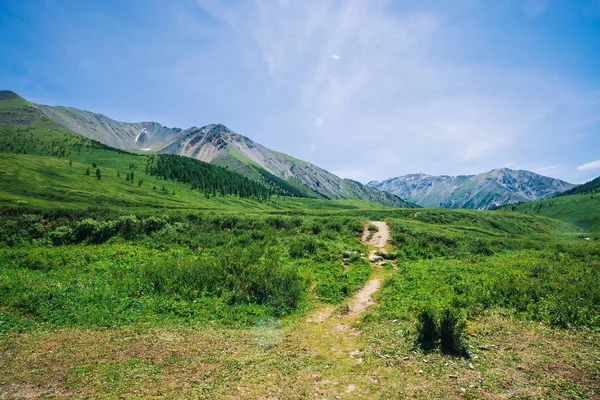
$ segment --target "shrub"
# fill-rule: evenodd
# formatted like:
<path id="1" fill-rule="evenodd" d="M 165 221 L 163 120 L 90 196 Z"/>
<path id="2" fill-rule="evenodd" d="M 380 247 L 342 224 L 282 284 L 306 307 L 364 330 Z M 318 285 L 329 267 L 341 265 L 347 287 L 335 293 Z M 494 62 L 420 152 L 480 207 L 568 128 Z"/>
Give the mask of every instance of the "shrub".
<path id="1" fill-rule="evenodd" d="M 96 230 L 98 225 L 95 219 L 87 218 L 78 223 L 74 233 L 76 242 L 81 242 L 91 237 Z"/>
<path id="2" fill-rule="evenodd" d="M 165 226 L 166 222 L 164 219 L 154 216 L 153 216 L 146 218 L 143 222 L 142 227 L 145 233 L 148 234 L 160 230 Z"/>
<path id="3" fill-rule="evenodd" d="M 363 227 L 363 225 L 359 220 L 355 219 L 350 219 L 346 224 L 346 229 L 350 232 L 357 233 L 362 233 Z"/>
<path id="4" fill-rule="evenodd" d="M 303 237 L 295 240 L 291 243 L 289 253 L 292 258 L 300 258 L 306 255 L 312 255 L 316 253 L 318 249 L 318 242 L 313 238 L 307 238 Z"/>
<path id="5" fill-rule="evenodd" d="M 328 220 L 326 224 L 326 228 L 337 232 L 340 232 L 343 226 L 343 222 L 341 219 L 337 218 L 333 218 L 329 220 Z"/>
<path id="6" fill-rule="evenodd" d="M 271 217 L 267 217 L 265 221 L 268 225 L 277 229 L 283 229 L 286 225 L 286 221 L 283 217 L 275 216 L 269 216 Z"/>
<path id="7" fill-rule="evenodd" d="M 73 239 L 73 230 L 70 228 L 65 226 L 61 226 L 49 233 L 49 237 L 54 245 L 64 245 L 72 243 Z"/>
<path id="8" fill-rule="evenodd" d="M 118 218 L 114 225 L 115 231 L 122 235 L 126 239 L 132 239 L 138 234 L 139 230 L 140 223 L 135 215 L 125 215 Z"/>
<path id="9" fill-rule="evenodd" d="M 436 345 L 438 338 L 438 331 L 435 320 L 433 311 L 429 309 L 424 309 L 418 314 L 417 329 L 417 344 L 424 350 L 430 351 L 434 349 Z"/>
<path id="10" fill-rule="evenodd" d="M 465 323 L 460 314 L 455 308 L 446 308 L 442 310 L 438 318 L 434 311 L 428 308 L 424 308 L 418 315 L 417 320 L 417 335 L 416 342 L 424 351 L 432 351 L 438 347 L 443 354 L 460 355 L 465 354 L 464 337 Z"/>
<path id="11" fill-rule="evenodd" d="M 316 221 L 315 221 L 311 223 L 309 228 L 312 233 L 316 235 L 320 234 L 322 230 L 322 226 L 320 222 Z"/>
<path id="12" fill-rule="evenodd" d="M 378 232 L 379 230 L 379 229 L 376 225 L 372 224 L 369 224 L 367 229 L 368 229 L 369 232 Z"/>
<path id="13" fill-rule="evenodd" d="M 464 351 L 464 341 L 463 337 L 465 328 L 465 323 L 460 314 L 454 308 L 448 308 L 443 311 L 439 323 L 439 332 L 440 348 L 441 352 L 446 354 L 461 355 Z"/>

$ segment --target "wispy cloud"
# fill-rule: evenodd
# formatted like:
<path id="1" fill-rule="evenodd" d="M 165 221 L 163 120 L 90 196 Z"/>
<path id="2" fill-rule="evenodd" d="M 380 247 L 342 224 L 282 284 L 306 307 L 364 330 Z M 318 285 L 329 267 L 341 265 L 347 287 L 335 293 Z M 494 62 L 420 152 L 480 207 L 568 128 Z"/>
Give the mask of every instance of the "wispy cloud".
<path id="1" fill-rule="evenodd" d="M 557 169 L 561 168 L 562 165 L 558 164 L 556 165 L 547 166 L 543 167 L 534 169 L 533 172 L 541 174 L 544 173 L 557 170 Z"/>
<path id="2" fill-rule="evenodd" d="M 290 117 L 286 122 L 298 127 L 300 135 L 309 135 L 318 147 L 333 149 L 327 160 L 311 159 L 315 163 L 340 171 L 357 179 L 369 179 L 351 164 L 360 161 L 381 178 L 414 170 L 454 173 L 474 172 L 504 164 L 526 150 L 568 130 L 572 132 L 598 122 L 597 95 L 549 72 L 528 68 L 504 68 L 487 64 L 465 63 L 441 57 L 430 50 L 433 46 L 455 46 L 460 43 L 446 40 L 447 16 L 442 13 L 426 11 L 389 12 L 390 3 L 378 1 L 337 1 L 297 2 L 257 0 L 251 8 L 244 5 L 209 7 L 211 13 L 228 16 L 222 20 L 235 25 L 246 58 L 256 58 L 257 52 L 274 88 L 268 92 L 288 108 L 284 113 Z M 546 0 L 531 0 L 524 4 L 525 12 L 532 16 L 542 14 L 548 7 Z M 463 165 L 450 171 L 447 165 Z M 383 152 L 390 154 L 382 161 Z M 465 42 L 472 38 L 460 36 Z"/>
<path id="3" fill-rule="evenodd" d="M 585 170 L 600 169 L 600 160 L 594 160 L 596 161 L 589 162 L 585 164 L 581 165 L 576 168 L 578 170 Z"/>
<path id="4" fill-rule="evenodd" d="M 48 23 L 53 20 L 39 11 L 39 23 L 30 23 L 29 28 L 49 25 L 35 36 L 53 38 L 57 42 L 18 50 L 11 59 L 31 59 L 27 54 L 43 54 L 35 68 L 57 77 L 61 87 L 70 85 L 71 96 L 58 99 L 65 104 L 103 111 L 119 109 L 115 117 L 128 120 L 144 114 L 165 124 L 185 127 L 219 121 L 265 145 L 361 181 L 386 178 L 417 171 L 451 175 L 475 173 L 512 163 L 513 168 L 534 168 L 561 164 L 561 168 L 542 170 L 572 181 L 583 180 L 591 172 L 574 168 L 585 160 L 597 159 L 600 122 L 600 81 L 595 68 L 600 62 L 598 42 L 589 37 L 592 1 L 587 6 L 541 0 L 491 2 L 466 0 L 415 2 L 384 0 L 254 0 L 242 1 L 196 0 L 155 7 L 130 4 L 137 20 L 130 21 L 127 14 L 106 11 L 106 18 L 99 20 L 95 11 L 84 21 L 64 6 L 55 14 L 64 15 L 64 24 Z M 561 7 L 573 13 L 573 23 L 550 28 Z M 59 62 L 49 69 L 47 49 L 51 48 Z M 552 39 L 568 31 L 572 46 Z M 98 35 L 107 25 L 116 28 L 112 35 Z"/>

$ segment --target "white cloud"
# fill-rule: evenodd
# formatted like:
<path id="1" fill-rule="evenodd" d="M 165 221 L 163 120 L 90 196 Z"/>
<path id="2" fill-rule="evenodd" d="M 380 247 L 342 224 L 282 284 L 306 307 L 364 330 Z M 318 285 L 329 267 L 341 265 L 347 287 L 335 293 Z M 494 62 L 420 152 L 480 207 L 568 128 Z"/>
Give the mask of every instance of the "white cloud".
<path id="1" fill-rule="evenodd" d="M 540 174 L 546 172 L 553 171 L 560 168 L 562 166 L 559 164 L 555 165 L 547 166 L 543 167 L 534 169 L 533 172 Z"/>
<path id="2" fill-rule="evenodd" d="M 585 170 L 596 169 L 600 168 L 600 160 L 596 160 L 579 166 L 575 169 L 582 171 L 580 170 Z"/>
<path id="3" fill-rule="evenodd" d="M 339 60 L 340 58 L 340 56 L 335 54 L 332 54 L 331 58 L 336 59 L 334 60 Z"/>

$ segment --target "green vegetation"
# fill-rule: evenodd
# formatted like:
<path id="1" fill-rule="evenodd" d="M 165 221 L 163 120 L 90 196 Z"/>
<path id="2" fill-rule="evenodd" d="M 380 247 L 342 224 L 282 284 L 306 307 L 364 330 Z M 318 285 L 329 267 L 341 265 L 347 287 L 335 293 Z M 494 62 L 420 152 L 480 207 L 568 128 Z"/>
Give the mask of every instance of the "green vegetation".
<path id="1" fill-rule="evenodd" d="M 70 397 L 294 397 L 335 396 L 424 398 L 456 393 L 474 398 L 501 396 L 528 397 L 533 389 L 543 397 L 597 397 L 600 321 L 600 196 L 580 194 L 512 206 L 500 211 L 393 209 L 362 201 L 334 201 L 317 198 L 258 168 L 253 181 L 225 169 L 177 156 L 145 156 L 118 151 L 76 135 L 50 122 L 21 98 L 0 99 L 0 365 L 0 397 L 48 397 L 57 388 Z M 345 314 L 359 290 L 376 281 L 380 286 L 367 313 Z M 384 252 L 361 243 L 364 227 L 369 237 L 380 229 L 367 221 L 386 221 L 392 236 Z M 374 250 L 386 261 L 370 264 L 365 258 Z"/>
<path id="2" fill-rule="evenodd" d="M 327 302 L 339 302 L 363 284 L 370 272 L 369 264 L 359 258 L 348 261 L 348 268 L 344 271 L 338 260 L 339 254 L 349 245 L 359 249 L 358 235 L 362 229 L 361 221 L 354 218 L 303 218 L 275 216 L 268 217 L 208 216 L 193 214 L 169 217 L 124 215 L 113 219 L 101 217 L 99 213 L 73 215 L 54 211 L 45 215 L 16 213 L 4 216 L 0 230 L 0 240 L 8 246 L 0 250 L 0 261 L 3 266 L 0 288 L 4 324 L 0 325 L 1 330 L 19 329 L 37 324 L 92 326 L 111 326 L 169 319 L 182 322 L 218 321 L 223 324 L 252 324 L 257 317 L 270 315 L 279 316 L 289 314 L 305 303 L 308 285 L 318 281 L 316 292 Z M 314 234 L 314 226 L 323 228 Z"/>
<path id="3" fill-rule="evenodd" d="M 149 157 L 146 163 L 146 170 L 149 175 L 160 177 L 163 181 L 173 180 L 191 185 L 192 190 L 197 189 L 203 191 L 207 197 L 219 195 L 223 197 L 227 195 L 234 195 L 241 198 L 253 198 L 267 202 L 275 190 L 242 176 L 228 171 L 220 167 L 189 158 L 173 155 L 160 155 Z M 279 190 L 275 192 L 283 194 L 283 189 Z"/>
<path id="4" fill-rule="evenodd" d="M 464 311 L 469 318 L 475 318 L 491 309 L 509 310 L 516 317 L 545 322 L 560 327 L 587 327 L 600 328 L 600 287 L 596 283 L 600 277 L 600 246 L 597 241 L 586 241 L 570 236 L 555 236 L 556 232 L 548 231 L 550 224 L 529 225 L 525 220 L 513 219 L 499 213 L 495 228 L 483 229 L 485 218 L 477 222 L 477 214 L 463 214 L 464 218 L 455 218 L 461 215 L 453 212 L 454 222 L 450 225 L 441 225 L 423 221 L 439 221 L 440 211 L 432 211 L 434 216 L 419 215 L 421 221 L 398 219 L 390 220 L 394 243 L 399 249 L 388 256 L 396 259 L 400 272 L 387 280 L 382 291 L 383 304 L 378 311 L 381 318 L 410 320 L 424 309 L 440 310 L 450 307 Z M 519 223 L 508 224 L 512 220 Z"/>
<path id="5" fill-rule="evenodd" d="M 443 354 L 458 355 L 469 355 L 464 345 L 464 338 L 465 322 L 454 308 L 446 308 L 439 315 L 435 315 L 435 312 L 429 309 L 425 309 L 419 314 L 416 327 L 417 333 L 416 343 L 425 351 L 430 351 L 438 347 Z"/>
<path id="6" fill-rule="evenodd" d="M 595 233 L 600 231 L 600 195 L 596 194 L 571 194 L 534 202 L 516 204 L 503 207 L 502 210 L 509 210 L 530 215 L 543 216 L 564 221 L 578 228 L 581 232 L 586 232 L 593 236 Z"/>
<path id="7" fill-rule="evenodd" d="M 591 195 L 593 194 L 600 193 L 600 177 L 599 177 L 592 180 L 581 185 L 575 187 L 560 194 L 559 196 L 565 196 L 577 194 Z"/>

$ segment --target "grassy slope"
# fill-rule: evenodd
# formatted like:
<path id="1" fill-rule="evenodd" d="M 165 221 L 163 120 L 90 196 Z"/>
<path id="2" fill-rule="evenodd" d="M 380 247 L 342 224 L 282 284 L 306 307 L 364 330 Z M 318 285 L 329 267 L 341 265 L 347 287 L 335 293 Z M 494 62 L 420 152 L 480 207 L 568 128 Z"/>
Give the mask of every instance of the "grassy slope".
<path id="1" fill-rule="evenodd" d="M 555 198 L 534 202 L 503 207 L 503 210 L 513 210 L 524 214 L 544 216 L 564 221 L 577 227 L 582 231 L 587 232 L 596 232 L 600 231 L 600 195 L 597 194 L 593 195 L 585 194 L 587 195 L 576 195 L 560 196 Z"/>
<path id="2" fill-rule="evenodd" d="M 316 210 L 386 209 L 384 206 L 360 200 L 341 200 L 337 201 L 283 197 L 279 198 L 275 197 L 267 203 L 231 196 L 206 198 L 202 192 L 190 189 L 188 185 L 170 181 L 163 181 L 143 174 L 144 159 L 140 156 L 118 154 L 108 151 L 98 150 L 85 155 L 68 157 L 72 162 L 71 167 L 67 158 L 61 159 L 55 157 L 0 153 L 0 206 L 25 206 L 37 208 L 50 208 L 54 207 L 78 209 L 92 206 L 138 208 L 163 208 L 186 210 L 220 210 L 225 212 L 246 211 L 268 211 L 287 210 L 291 211 Z M 91 166 L 94 161 L 102 172 L 102 180 L 97 179 Z M 125 182 L 125 174 L 134 170 L 136 183 Z M 127 166 L 132 163 L 140 167 L 131 171 Z M 86 176 L 85 172 L 88 167 L 92 170 L 91 175 Z M 137 179 L 144 179 L 141 188 L 137 184 Z M 166 192 L 162 190 L 164 185 Z"/>
<path id="3" fill-rule="evenodd" d="M 192 191 L 187 185 L 176 182 L 159 180 L 145 175 L 146 156 L 116 151 L 75 134 L 50 120 L 28 102 L 19 97 L 1 99 L 0 107 L 0 205 L 11 206 L 78 208 L 93 206 L 109 206 L 143 208 L 167 207 L 172 209 L 237 211 L 329 209 L 387 208 L 361 200 L 333 201 L 291 198 L 275 198 L 268 204 L 253 200 L 228 196 L 208 199 L 199 191 Z M 135 176 L 135 183 L 125 181 L 126 174 L 133 171 Z M 93 163 L 101 170 L 102 180 L 96 179 Z M 137 184 L 140 179 L 144 181 L 141 187 Z M 84 175 L 89 167 L 90 175 Z"/>

